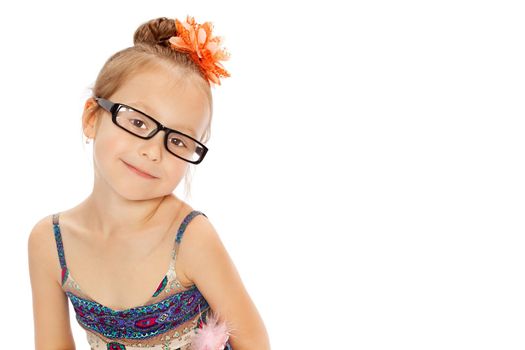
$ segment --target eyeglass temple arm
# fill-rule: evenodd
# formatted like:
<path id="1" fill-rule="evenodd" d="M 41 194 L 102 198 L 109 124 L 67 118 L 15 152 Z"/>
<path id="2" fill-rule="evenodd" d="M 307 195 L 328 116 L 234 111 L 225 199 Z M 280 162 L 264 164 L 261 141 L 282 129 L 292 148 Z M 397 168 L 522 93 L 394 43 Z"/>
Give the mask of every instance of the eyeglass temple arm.
<path id="1" fill-rule="evenodd" d="M 111 112 L 111 109 L 114 105 L 115 104 L 105 99 L 97 97 L 93 98 L 105 109 L 110 112 Z"/>

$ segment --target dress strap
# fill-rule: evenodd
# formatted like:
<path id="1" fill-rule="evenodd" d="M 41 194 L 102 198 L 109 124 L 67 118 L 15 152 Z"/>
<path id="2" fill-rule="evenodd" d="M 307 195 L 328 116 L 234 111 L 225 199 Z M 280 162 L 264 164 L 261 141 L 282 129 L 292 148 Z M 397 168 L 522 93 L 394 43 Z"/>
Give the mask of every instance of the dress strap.
<path id="1" fill-rule="evenodd" d="M 63 268 L 67 267 L 64 251 L 63 246 L 61 234 L 59 224 L 59 213 L 55 213 L 57 214 L 53 214 L 53 223 L 54 233 L 57 249 L 58 254 L 61 268 Z"/>
<path id="2" fill-rule="evenodd" d="M 190 221 L 196 216 L 200 214 L 201 214 L 207 217 L 205 214 L 197 210 L 193 210 L 188 214 L 187 215 L 182 222 L 177 233 L 176 239 L 176 243 L 179 244 L 181 240 L 185 230 Z"/>
<path id="3" fill-rule="evenodd" d="M 177 233 L 173 250 L 173 260 L 175 260 L 176 255 L 178 252 L 178 246 L 179 246 L 186 228 L 187 226 L 194 217 L 198 215 L 203 215 L 207 218 L 207 215 L 200 211 L 196 210 L 192 210 L 183 220 L 179 228 Z"/>
<path id="4" fill-rule="evenodd" d="M 61 277 L 62 284 L 63 286 L 68 277 L 69 273 L 66 262 L 65 255 L 63 247 L 62 238 L 59 225 L 59 213 L 55 213 L 53 216 L 53 225 L 54 233 L 57 249 L 61 270 Z"/>

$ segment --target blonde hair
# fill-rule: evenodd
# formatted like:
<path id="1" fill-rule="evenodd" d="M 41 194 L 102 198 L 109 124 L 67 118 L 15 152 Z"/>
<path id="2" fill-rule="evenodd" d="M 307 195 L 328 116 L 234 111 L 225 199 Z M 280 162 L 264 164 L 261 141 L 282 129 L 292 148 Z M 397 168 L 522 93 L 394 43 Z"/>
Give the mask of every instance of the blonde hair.
<path id="1" fill-rule="evenodd" d="M 207 126 L 199 141 L 206 144 L 211 135 L 211 122 L 213 111 L 213 100 L 209 81 L 204 77 L 196 64 L 187 53 L 177 51 L 169 47 L 167 40 L 172 36 L 176 35 L 176 29 L 175 20 L 164 17 L 160 17 L 141 24 L 136 30 L 133 37 L 134 46 L 126 48 L 114 54 L 106 61 L 98 75 L 94 84 L 91 95 L 106 98 L 114 94 L 126 79 L 136 73 L 149 68 L 165 67 L 180 74 L 181 80 L 185 83 L 193 83 L 204 91 L 209 100 L 210 116 Z M 190 179 L 189 170 L 185 175 L 185 196 L 190 195 Z M 100 106 L 96 105 L 92 107 L 94 113 L 98 112 Z M 188 169 L 191 170 L 194 165 L 190 163 Z"/>

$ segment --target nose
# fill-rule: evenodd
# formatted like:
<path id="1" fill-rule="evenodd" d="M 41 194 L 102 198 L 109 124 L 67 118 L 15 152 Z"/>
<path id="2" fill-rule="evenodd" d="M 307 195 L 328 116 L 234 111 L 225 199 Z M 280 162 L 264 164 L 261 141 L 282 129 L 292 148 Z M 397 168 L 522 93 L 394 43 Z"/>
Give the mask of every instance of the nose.
<path id="1" fill-rule="evenodd" d="M 161 159 L 162 149 L 164 146 L 164 141 L 165 133 L 160 131 L 150 139 L 144 140 L 140 148 L 140 152 L 141 156 L 147 157 L 153 161 L 157 161 Z"/>

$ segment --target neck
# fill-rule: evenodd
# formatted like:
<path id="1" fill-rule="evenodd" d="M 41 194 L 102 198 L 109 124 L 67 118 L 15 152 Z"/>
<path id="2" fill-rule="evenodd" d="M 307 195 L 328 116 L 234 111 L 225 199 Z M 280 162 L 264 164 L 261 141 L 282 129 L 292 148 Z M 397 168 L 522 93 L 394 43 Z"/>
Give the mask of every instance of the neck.
<path id="1" fill-rule="evenodd" d="M 144 232 L 145 229 L 165 224 L 161 221 L 165 217 L 163 209 L 173 211 L 176 207 L 176 211 L 180 210 L 182 202 L 175 196 L 171 193 L 167 195 L 148 199 L 135 200 L 126 198 L 106 186 L 99 186 L 95 184 L 93 191 L 81 204 L 83 215 L 87 225 L 95 232 L 99 234 L 104 238 L 120 236 L 129 236 L 136 233 Z M 173 217 L 177 215 L 175 211 L 168 216 Z"/>

